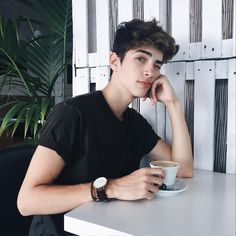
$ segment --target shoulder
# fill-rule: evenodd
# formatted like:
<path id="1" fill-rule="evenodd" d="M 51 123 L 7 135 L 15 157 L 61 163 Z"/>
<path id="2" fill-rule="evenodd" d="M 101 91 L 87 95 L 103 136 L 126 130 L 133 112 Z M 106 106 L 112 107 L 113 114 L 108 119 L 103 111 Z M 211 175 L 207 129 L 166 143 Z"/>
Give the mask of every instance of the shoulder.
<path id="1" fill-rule="evenodd" d="M 99 100 L 101 97 L 101 91 L 95 91 L 93 92 L 89 92 L 91 93 L 84 94 L 77 96 L 76 96 L 65 101 L 63 102 L 66 103 L 68 105 L 78 107 L 76 106 L 88 105 L 88 103 L 92 102 L 93 101 Z"/>
<path id="2" fill-rule="evenodd" d="M 77 113 L 77 115 L 80 115 L 80 112 L 86 108 L 91 107 L 91 104 L 94 104 L 94 100 L 95 102 L 99 96 L 99 91 L 97 91 L 95 92 L 89 93 L 77 96 L 66 100 L 55 105 L 52 109 L 50 113 L 50 115 L 63 116 L 73 115 L 74 117 Z"/>

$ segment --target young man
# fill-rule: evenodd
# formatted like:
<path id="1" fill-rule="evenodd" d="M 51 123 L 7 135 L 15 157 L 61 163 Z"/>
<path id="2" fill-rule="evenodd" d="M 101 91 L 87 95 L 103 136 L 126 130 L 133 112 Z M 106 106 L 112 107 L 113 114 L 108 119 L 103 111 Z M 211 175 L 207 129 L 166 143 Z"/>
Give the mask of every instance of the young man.
<path id="1" fill-rule="evenodd" d="M 172 160 L 180 163 L 178 177 L 193 177 L 193 164 L 190 140 L 180 102 L 166 77 L 160 74 L 161 65 L 177 53 L 178 47 L 172 37 L 162 30 L 155 20 L 147 22 L 139 20 L 133 20 L 120 25 L 116 33 L 113 50 L 110 56 L 110 66 L 113 72 L 109 83 L 102 91 L 98 91 L 76 97 L 56 105 L 49 115 L 41 133 L 37 148 L 35 152 L 18 196 L 18 207 L 22 215 L 35 215 L 29 235 L 68 235 L 63 230 L 63 217 L 64 213 L 89 201 L 98 200 L 102 201 L 114 198 L 123 200 L 152 199 L 163 182 L 164 174 L 161 169 L 143 168 L 139 169 L 140 159 L 147 154 L 154 160 Z M 169 114 L 172 126 L 173 140 L 171 146 L 158 137 L 144 118 L 134 110 L 128 107 L 134 98 L 141 98 L 146 99 L 148 96 L 154 103 L 159 101 L 164 103 Z M 98 180 L 99 177 L 106 177 Z"/>

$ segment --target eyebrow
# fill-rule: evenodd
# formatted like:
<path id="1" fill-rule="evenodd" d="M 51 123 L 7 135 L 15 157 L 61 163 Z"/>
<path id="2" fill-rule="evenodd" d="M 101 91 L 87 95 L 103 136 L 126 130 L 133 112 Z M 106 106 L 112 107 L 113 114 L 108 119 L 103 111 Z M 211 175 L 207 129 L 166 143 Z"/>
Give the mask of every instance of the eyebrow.
<path id="1" fill-rule="evenodd" d="M 141 49 L 139 49 L 135 52 L 140 52 L 145 54 L 149 56 L 150 57 L 154 56 L 149 52 L 145 50 Z M 161 65 L 163 64 L 163 61 L 157 60 L 154 62 L 157 63 Z"/>

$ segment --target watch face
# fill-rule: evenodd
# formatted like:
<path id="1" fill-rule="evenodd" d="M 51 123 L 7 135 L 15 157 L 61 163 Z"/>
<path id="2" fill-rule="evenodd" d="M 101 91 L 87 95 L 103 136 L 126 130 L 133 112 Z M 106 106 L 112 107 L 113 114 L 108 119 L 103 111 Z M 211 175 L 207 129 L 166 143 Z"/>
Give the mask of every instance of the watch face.
<path id="1" fill-rule="evenodd" d="M 104 187 L 106 185 L 107 181 L 108 180 L 104 177 L 99 177 L 101 178 L 96 179 L 93 184 L 94 188 L 98 189 Z"/>

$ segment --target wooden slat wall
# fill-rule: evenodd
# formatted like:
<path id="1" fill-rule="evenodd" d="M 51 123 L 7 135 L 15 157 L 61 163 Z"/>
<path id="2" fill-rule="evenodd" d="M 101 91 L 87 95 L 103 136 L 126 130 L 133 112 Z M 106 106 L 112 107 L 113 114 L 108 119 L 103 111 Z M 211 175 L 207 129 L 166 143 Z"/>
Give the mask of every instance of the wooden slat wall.
<path id="1" fill-rule="evenodd" d="M 226 168 L 226 172 L 229 173 L 236 173 L 236 147 L 235 149 L 236 136 L 236 107 L 236 59 L 232 59 L 228 61 L 228 106 L 227 127 L 227 149 Z"/>
<path id="2" fill-rule="evenodd" d="M 88 9 L 88 0 L 72 0 L 73 4 L 74 36 L 73 55 L 74 70 L 73 75 L 73 94 L 75 95 L 87 92 L 92 89 L 100 89 L 105 86 L 109 78 L 108 58 L 117 24 L 137 17 L 149 20 L 154 16 L 160 21 L 161 25 L 171 33 L 181 47 L 177 56 L 169 63 L 162 68 L 162 73 L 167 75 L 180 98 L 188 121 L 188 127 L 194 135 L 193 139 L 195 168 L 231 173 L 235 173 L 235 105 L 236 57 L 235 35 L 236 21 L 235 12 L 236 7 L 235 0 L 116 0 L 92 0 L 96 3 L 94 9 Z M 151 105 L 149 101 L 145 102 L 136 101 L 135 106 L 147 119 L 158 134 L 167 141 L 171 141 L 172 136 L 169 121 L 163 104 Z M 228 121 L 223 124 L 227 126 L 226 138 L 227 146 L 222 155 L 216 154 L 217 147 L 213 146 L 218 142 L 213 136 L 220 127 L 215 127 L 218 115 L 223 107 Z M 94 40 L 96 51 L 88 53 L 88 26 L 91 22 L 87 14 L 92 11 L 96 11 L 96 36 Z M 225 94 L 220 101 L 216 101 L 221 94 Z M 221 82 L 225 85 L 219 90 Z"/>
<path id="3" fill-rule="evenodd" d="M 180 47 L 179 51 L 173 60 L 175 61 L 180 60 L 188 60 L 189 58 L 189 32 L 190 34 L 189 27 L 189 0 L 181 0 L 181 5 L 179 0 L 172 0 L 172 36 L 173 34 Z"/>
<path id="4" fill-rule="evenodd" d="M 165 111 L 163 106 L 158 105 L 160 104 L 154 105 L 153 106 L 148 98 L 145 102 L 141 100 L 140 99 L 139 110 L 141 114 L 145 114 L 145 117 L 152 126 L 152 127 L 161 137 L 165 138 L 164 129 L 165 120 L 164 119 L 160 120 L 162 116 L 157 116 L 157 114 L 157 110 L 158 108 L 160 113 L 158 113 L 163 115 Z M 145 0 L 144 3 L 144 20 L 149 20 L 153 18 L 155 18 L 160 21 L 159 8 L 159 1 L 157 0 Z M 159 123 L 157 120 L 159 117 Z M 160 124 L 162 125 L 157 125 Z"/>

